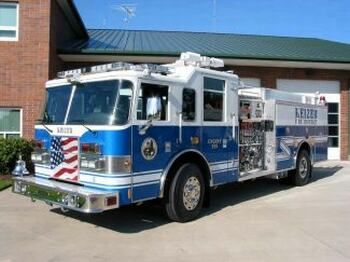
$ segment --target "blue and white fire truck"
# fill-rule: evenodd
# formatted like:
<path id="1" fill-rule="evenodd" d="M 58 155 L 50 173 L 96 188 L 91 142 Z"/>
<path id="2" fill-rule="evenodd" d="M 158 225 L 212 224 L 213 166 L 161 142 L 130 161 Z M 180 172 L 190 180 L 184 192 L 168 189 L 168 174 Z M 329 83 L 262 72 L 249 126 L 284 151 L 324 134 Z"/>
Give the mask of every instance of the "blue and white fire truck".
<path id="1" fill-rule="evenodd" d="M 185 52 L 175 63 L 164 65 L 113 63 L 60 72 L 58 78 L 47 82 L 45 107 L 42 117 L 35 127 L 36 148 L 32 155 L 36 170 L 33 176 L 14 176 L 14 192 L 58 206 L 65 210 L 74 210 L 87 213 L 95 213 L 162 197 L 169 219 L 184 222 L 197 218 L 203 206 L 209 204 L 210 190 L 219 185 L 264 177 L 282 179 L 298 186 L 304 185 L 309 181 L 314 163 L 327 159 L 327 108 L 320 96 L 308 97 L 266 88 L 245 86 L 236 74 L 213 69 L 225 66 L 222 60 Z"/>

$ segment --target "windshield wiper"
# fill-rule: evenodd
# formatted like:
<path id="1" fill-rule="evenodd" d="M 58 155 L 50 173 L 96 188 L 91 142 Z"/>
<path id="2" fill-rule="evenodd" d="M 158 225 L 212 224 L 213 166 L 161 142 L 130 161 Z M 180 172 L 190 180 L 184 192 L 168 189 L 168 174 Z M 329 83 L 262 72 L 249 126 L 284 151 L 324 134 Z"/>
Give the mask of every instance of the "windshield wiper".
<path id="1" fill-rule="evenodd" d="M 78 123 L 80 124 L 90 132 L 94 134 L 97 132 L 93 130 L 92 129 L 85 125 L 85 121 L 81 119 L 73 119 L 75 120 L 71 120 L 68 122 L 74 123 Z"/>
<path id="2" fill-rule="evenodd" d="M 50 133 L 54 132 L 53 131 L 53 130 L 48 127 L 44 122 L 44 119 L 37 119 L 36 122 L 40 124 Z"/>

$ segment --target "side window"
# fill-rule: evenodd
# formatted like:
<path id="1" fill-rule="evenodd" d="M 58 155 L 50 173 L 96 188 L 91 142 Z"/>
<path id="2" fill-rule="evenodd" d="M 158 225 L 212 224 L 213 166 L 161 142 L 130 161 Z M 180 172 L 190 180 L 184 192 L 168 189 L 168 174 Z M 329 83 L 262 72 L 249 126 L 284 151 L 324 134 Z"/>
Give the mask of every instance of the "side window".
<path id="1" fill-rule="evenodd" d="M 225 86 L 225 81 L 223 80 L 216 79 L 205 77 L 204 78 L 204 100 L 203 104 L 204 108 L 203 107 L 204 113 L 204 121 L 223 121 L 223 111 Z"/>
<path id="2" fill-rule="evenodd" d="M 195 90 L 187 88 L 184 88 L 183 90 L 182 101 L 182 119 L 185 121 L 194 121 L 195 119 L 195 105 L 196 107 L 195 98 Z"/>
<path id="3" fill-rule="evenodd" d="M 157 112 L 151 112 L 149 111 L 156 108 L 158 109 L 155 111 L 159 110 L 157 120 L 166 121 L 168 113 L 168 86 L 151 84 L 146 83 L 142 83 L 140 89 L 138 98 L 137 113 L 137 120 L 146 120 L 151 119 L 152 115 Z"/>

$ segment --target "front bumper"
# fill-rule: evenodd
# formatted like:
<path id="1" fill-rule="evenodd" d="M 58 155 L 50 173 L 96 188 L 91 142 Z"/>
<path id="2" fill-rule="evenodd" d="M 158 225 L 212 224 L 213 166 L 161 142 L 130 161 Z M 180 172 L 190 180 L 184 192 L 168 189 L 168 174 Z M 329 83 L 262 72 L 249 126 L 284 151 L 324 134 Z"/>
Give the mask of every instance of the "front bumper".
<path id="1" fill-rule="evenodd" d="M 19 194 L 30 197 L 33 200 L 41 200 L 51 205 L 56 205 L 68 209 L 74 210 L 85 213 L 99 213 L 110 209 L 119 208 L 119 193 L 90 188 L 79 185 L 67 184 L 67 183 L 30 176 L 26 176 L 24 177 L 14 177 L 12 191 Z"/>

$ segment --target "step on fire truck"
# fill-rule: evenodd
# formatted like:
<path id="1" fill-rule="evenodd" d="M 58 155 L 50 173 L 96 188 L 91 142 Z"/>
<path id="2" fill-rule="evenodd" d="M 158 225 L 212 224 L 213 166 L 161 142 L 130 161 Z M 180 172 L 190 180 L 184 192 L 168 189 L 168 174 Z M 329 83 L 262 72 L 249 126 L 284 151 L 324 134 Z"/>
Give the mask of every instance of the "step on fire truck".
<path id="1" fill-rule="evenodd" d="M 172 64 L 162 65 L 114 63 L 60 72 L 57 78 L 46 83 L 46 104 L 42 117 L 35 127 L 36 148 L 32 156 L 35 167 L 35 176 L 15 176 L 13 188 L 14 192 L 58 206 L 65 210 L 74 210 L 87 213 L 96 213 L 147 200 L 162 198 L 169 218 L 176 221 L 184 222 L 196 218 L 204 205 L 208 203 L 211 188 L 224 184 L 264 177 L 282 179 L 298 186 L 304 185 L 310 180 L 313 163 L 327 159 L 327 108 L 320 96 L 310 97 L 259 87 L 248 87 L 232 72 L 225 72 L 212 69 L 225 66 L 222 60 L 188 52 L 182 53 L 179 60 Z"/>

